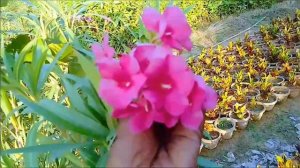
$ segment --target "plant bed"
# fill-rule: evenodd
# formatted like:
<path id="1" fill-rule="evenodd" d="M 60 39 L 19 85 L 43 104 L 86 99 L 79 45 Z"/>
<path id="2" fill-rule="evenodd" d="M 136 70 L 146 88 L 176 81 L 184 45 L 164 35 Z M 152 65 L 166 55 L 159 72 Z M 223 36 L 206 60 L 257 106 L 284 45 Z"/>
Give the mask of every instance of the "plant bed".
<path id="1" fill-rule="evenodd" d="M 216 120 L 214 124 L 216 128 L 216 130 L 222 134 L 222 138 L 225 139 L 230 139 L 233 135 L 234 129 L 235 131 L 236 124 L 235 120 L 231 119 L 232 118 L 222 117 L 224 118 L 220 118 Z"/>

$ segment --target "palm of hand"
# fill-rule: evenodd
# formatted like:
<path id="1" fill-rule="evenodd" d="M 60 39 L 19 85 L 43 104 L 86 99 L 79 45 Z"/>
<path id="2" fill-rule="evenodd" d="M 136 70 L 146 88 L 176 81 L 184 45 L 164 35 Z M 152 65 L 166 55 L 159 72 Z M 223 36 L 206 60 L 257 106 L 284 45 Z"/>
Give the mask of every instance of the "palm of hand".
<path id="1" fill-rule="evenodd" d="M 118 137 L 113 145 L 111 150 L 111 154 L 110 158 L 108 162 L 108 167 L 196 167 L 196 163 L 198 152 L 200 145 L 200 134 L 202 129 L 199 129 L 199 131 L 192 131 L 183 127 L 183 126 L 179 124 L 175 127 L 171 129 L 166 129 L 160 125 L 156 125 L 148 131 L 138 134 L 132 134 L 128 128 L 128 121 L 122 121 L 119 126 L 118 132 L 117 133 Z"/>

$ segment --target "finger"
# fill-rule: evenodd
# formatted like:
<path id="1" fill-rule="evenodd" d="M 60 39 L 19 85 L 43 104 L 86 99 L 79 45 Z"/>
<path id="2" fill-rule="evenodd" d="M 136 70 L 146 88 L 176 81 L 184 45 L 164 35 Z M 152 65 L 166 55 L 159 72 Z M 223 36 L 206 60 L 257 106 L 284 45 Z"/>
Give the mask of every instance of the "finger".
<path id="1" fill-rule="evenodd" d="M 128 125 L 129 121 L 127 120 L 123 120 L 119 122 L 119 126 L 117 132 L 117 136 L 116 140 L 112 146 L 109 160 L 108 161 L 108 167 L 150 167 L 152 161 L 157 152 L 158 146 L 153 133 L 151 129 L 141 133 L 137 134 L 133 134 L 129 129 Z"/>
<path id="2" fill-rule="evenodd" d="M 178 124 L 172 132 L 171 139 L 170 143 L 168 144 L 166 149 L 169 156 L 172 161 L 176 167 L 196 167 L 197 163 L 197 159 L 198 153 L 200 147 L 201 139 L 201 134 L 203 126 L 204 125 L 201 125 L 201 129 L 194 131 L 196 130 L 191 130 L 184 127 L 180 124 Z"/>

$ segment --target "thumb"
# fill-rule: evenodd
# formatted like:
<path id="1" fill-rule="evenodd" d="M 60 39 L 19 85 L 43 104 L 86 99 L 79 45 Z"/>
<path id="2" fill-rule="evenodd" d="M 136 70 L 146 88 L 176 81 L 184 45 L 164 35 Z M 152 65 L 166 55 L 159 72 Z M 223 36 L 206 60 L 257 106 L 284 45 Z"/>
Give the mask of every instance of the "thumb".
<path id="1" fill-rule="evenodd" d="M 186 128 L 180 124 L 178 124 L 175 128 L 171 135 L 170 142 L 167 147 L 168 153 L 171 159 L 175 166 L 184 167 L 196 167 L 197 163 L 197 158 L 199 151 L 201 140 L 203 125 L 204 124 L 202 124 L 200 129 L 196 130 L 191 130 L 187 128 Z"/>

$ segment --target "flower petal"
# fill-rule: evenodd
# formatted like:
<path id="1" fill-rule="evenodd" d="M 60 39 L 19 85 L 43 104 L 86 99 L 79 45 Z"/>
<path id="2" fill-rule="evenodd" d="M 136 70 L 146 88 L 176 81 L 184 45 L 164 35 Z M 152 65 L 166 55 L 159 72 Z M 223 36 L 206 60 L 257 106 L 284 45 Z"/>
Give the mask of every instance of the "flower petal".
<path id="1" fill-rule="evenodd" d="M 118 109 L 113 111 L 112 113 L 112 117 L 117 118 L 125 118 L 129 117 L 134 114 L 133 111 L 127 108 L 125 109 Z"/>
<path id="2" fill-rule="evenodd" d="M 172 91 L 167 97 L 165 102 L 165 106 L 164 106 L 167 112 L 173 116 L 178 116 L 185 112 L 186 109 L 188 105 L 188 101 L 187 97 L 186 97 L 175 91 Z"/>
<path id="3" fill-rule="evenodd" d="M 142 16 L 142 20 L 147 30 L 154 32 L 158 32 L 158 25 L 161 15 L 158 11 L 152 8 L 146 8 L 143 13 Z"/>
<path id="4" fill-rule="evenodd" d="M 124 108 L 129 105 L 135 95 L 137 97 L 137 93 L 136 95 L 131 94 L 131 95 L 128 96 L 127 92 L 119 87 L 117 83 L 113 80 L 106 79 L 102 79 L 101 82 L 100 86 L 101 86 L 99 90 L 100 90 L 99 95 L 110 105 L 115 109 L 120 109 Z"/>
<path id="5" fill-rule="evenodd" d="M 154 113 L 154 120 L 157 122 L 165 124 L 168 128 L 174 127 L 177 123 L 178 121 L 178 117 L 175 117 L 169 114 L 164 110 L 159 110 L 158 112 Z"/>
<path id="6" fill-rule="evenodd" d="M 153 113 L 151 112 L 144 112 L 142 111 L 138 113 L 132 117 L 131 116 L 130 123 L 130 128 L 133 133 L 139 133 L 146 130 L 150 128 L 153 122 Z"/>
<path id="7" fill-rule="evenodd" d="M 114 74 L 119 72 L 120 70 L 121 72 L 121 68 L 118 62 L 116 61 L 118 60 L 110 59 L 103 59 L 101 63 L 97 64 L 99 65 L 97 66 L 99 71 L 102 78 L 113 78 Z"/>
<path id="8" fill-rule="evenodd" d="M 203 103 L 203 108 L 206 110 L 213 110 L 216 106 L 217 105 L 218 95 L 211 87 L 207 86 L 206 89 L 206 98 L 204 104 Z"/>
<path id="9" fill-rule="evenodd" d="M 183 126 L 185 126 L 187 128 L 194 130 L 198 130 L 200 126 L 203 121 L 203 118 L 204 116 L 202 111 L 189 111 L 185 112 L 185 113 L 181 115 L 180 120 Z"/>
<path id="10" fill-rule="evenodd" d="M 137 62 L 136 58 L 128 55 L 122 55 L 122 57 L 120 59 L 120 63 L 121 67 L 125 70 L 128 70 L 126 71 L 130 73 L 128 74 L 133 74 L 138 73 L 140 69 L 139 66 L 138 62 Z"/>

